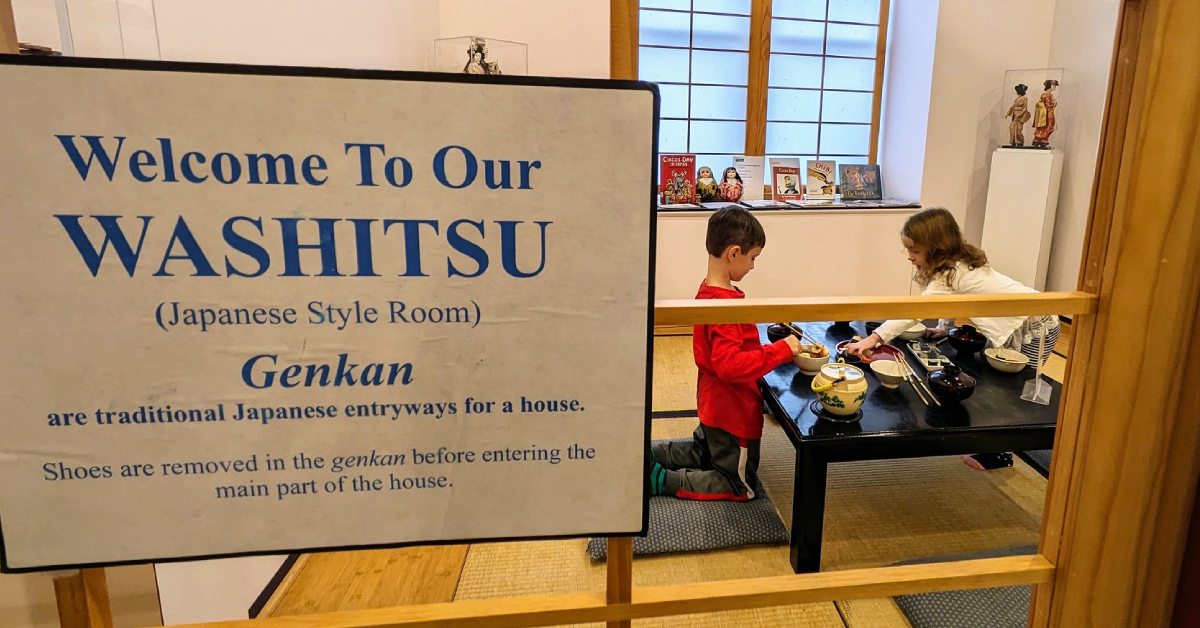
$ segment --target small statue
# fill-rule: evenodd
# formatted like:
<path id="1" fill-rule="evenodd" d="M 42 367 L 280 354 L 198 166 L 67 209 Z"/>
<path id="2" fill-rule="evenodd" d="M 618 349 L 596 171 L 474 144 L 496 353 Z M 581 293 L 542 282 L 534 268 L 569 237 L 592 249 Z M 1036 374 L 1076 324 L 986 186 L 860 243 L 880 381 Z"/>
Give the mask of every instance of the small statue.
<path id="1" fill-rule="evenodd" d="M 695 186 L 696 196 L 699 202 L 710 202 L 716 200 L 718 195 L 718 185 L 713 175 L 712 169 L 706 166 L 701 166 L 698 170 L 698 177 Z"/>
<path id="2" fill-rule="evenodd" d="M 1026 95 L 1028 85 L 1019 84 L 1014 87 L 1017 95 L 1004 117 L 1011 118 L 1009 126 L 1010 140 L 1009 147 L 1024 147 L 1023 125 L 1030 119 L 1031 115 L 1028 109 L 1028 103 Z"/>
<path id="3" fill-rule="evenodd" d="M 468 50 L 469 60 L 467 64 L 464 68 L 463 72 L 467 74 L 484 74 L 485 70 L 482 61 L 482 55 L 478 52 Z"/>
<path id="4" fill-rule="evenodd" d="M 719 195 L 722 200 L 733 202 L 739 201 L 743 195 L 744 185 L 740 175 L 734 167 L 727 167 L 723 173 L 723 179 L 719 186 Z"/>
<path id="5" fill-rule="evenodd" d="M 1055 110 L 1057 106 L 1057 101 L 1054 95 L 1054 90 L 1059 84 L 1058 80 L 1049 79 L 1044 82 L 1044 90 L 1035 106 L 1034 123 L 1034 135 L 1031 145 L 1040 148 L 1049 148 L 1049 138 L 1056 128 Z"/>
<path id="6" fill-rule="evenodd" d="M 502 74 L 497 62 L 488 60 L 489 49 L 485 39 L 478 37 L 472 37 L 467 50 L 468 61 L 462 73 L 471 74 Z"/>

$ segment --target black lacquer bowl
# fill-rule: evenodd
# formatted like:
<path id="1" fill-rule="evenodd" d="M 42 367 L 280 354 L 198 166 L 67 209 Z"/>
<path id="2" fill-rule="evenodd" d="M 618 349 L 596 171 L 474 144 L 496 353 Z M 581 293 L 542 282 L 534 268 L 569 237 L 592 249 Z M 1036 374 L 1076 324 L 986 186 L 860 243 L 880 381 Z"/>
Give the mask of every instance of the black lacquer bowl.
<path id="1" fill-rule="evenodd" d="M 976 380 L 955 365 L 950 365 L 936 371 L 931 372 L 928 376 L 928 386 L 933 393 L 942 403 L 956 404 L 968 399 L 974 392 L 976 385 Z"/>
<path id="2" fill-rule="evenodd" d="M 774 343 L 792 334 L 791 331 L 786 328 L 783 324 L 778 323 L 767 326 L 767 337 L 769 342 Z"/>
<path id="3" fill-rule="evenodd" d="M 973 326 L 969 325 L 952 328 L 947 335 L 949 344 L 956 350 L 958 356 L 965 358 L 971 357 L 979 352 L 986 346 L 987 338 Z"/>

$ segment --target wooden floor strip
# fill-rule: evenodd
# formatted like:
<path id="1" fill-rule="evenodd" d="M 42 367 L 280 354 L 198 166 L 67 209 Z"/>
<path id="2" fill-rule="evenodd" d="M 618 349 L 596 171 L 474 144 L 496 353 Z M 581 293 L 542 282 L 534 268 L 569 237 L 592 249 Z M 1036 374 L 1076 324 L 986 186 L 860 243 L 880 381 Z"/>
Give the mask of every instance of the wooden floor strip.
<path id="1" fill-rule="evenodd" d="M 276 617 L 324 612 L 375 609 L 404 605 L 452 602 L 467 554 L 468 545 L 443 545 L 379 550 L 332 552 L 306 555 L 306 560 L 292 569 L 294 575 L 278 593 L 278 601 L 272 600 L 264 610 L 262 617 Z"/>

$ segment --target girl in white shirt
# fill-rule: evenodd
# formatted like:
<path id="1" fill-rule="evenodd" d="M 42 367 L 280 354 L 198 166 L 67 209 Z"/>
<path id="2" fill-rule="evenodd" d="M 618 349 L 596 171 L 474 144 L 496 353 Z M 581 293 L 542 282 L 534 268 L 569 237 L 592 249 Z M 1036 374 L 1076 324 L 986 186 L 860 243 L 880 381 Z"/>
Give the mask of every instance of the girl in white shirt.
<path id="1" fill-rule="evenodd" d="M 923 295 L 958 294 L 1031 293 L 1036 291 L 990 268 L 984 251 L 962 240 L 960 229 L 952 214 L 944 208 L 934 208 L 916 213 L 904 223 L 901 237 L 908 259 L 916 269 L 915 279 L 923 288 Z M 1019 350 L 1030 358 L 1030 367 L 1034 367 L 1039 358 L 1044 362 L 1054 347 L 1059 333 L 1059 324 L 1056 316 L 1011 317 L 971 317 L 971 323 L 987 338 L 989 345 Z M 848 345 L 845 350 L 856 355 L 891 340 L 919 321 L 913 320 L 887 320 L 865 339 Z M 983 470 L 1012 467 L 1012 452 L 974 454 L 964 457 L 964 462 L 976 469 Z M 946 334 L 953 321 L 944 318 L 936 328 L 926 328 L 925 337 L 936 338 Z"/>
<path id="2" fill-rule="evenodd" d="M 959 227 L 952 214 L 944 208 L 933 208 L 916 213 L 905 222 L 901 234 L 901 241 L 907 252 L 908 259 L 916 269 L 915 279 L 923 288 L 923 295 L 1032 293 L 1036 291 L 991 268 L 983 251 L 963 240 Z M 1050 354 L 1058 338 L 1059 324 L 1056 316 L 972 317 L 971 322 L 988 340 L 991 346 L 1020 350 L 1030 358 L 1029 368 L 1035 367 L 1039 354 L 1043 362 Z M 919 321 L 913 320 L 887 320 L 865 339 L 847 346 L 847 352 L 858 354 L 890 341 Z M 926 337 L 937 338 L 944 336 L 953 324 L 952 320 L 942 319 L 937 327 L 926 329 Z M 1044 347 L 1039 348 L 1039 340 L 1045 335 Z"/>

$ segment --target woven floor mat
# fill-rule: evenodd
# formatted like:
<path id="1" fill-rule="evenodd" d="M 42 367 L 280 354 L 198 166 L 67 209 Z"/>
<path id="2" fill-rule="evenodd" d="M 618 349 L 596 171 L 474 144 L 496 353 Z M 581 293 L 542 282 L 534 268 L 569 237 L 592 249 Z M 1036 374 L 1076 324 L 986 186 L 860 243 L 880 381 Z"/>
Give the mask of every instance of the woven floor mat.
<path id="1" fill-rule="evenodd" d="M 689 411 L 694 414 L 696 407 L 696 380 L 697 374 L 692 347 L 692 340 L 690 336 L 655 336 L 654 344 L 652 412 L 674 412 Z"/>
<path id="2" fill-rule="evenodd" d="M 455 600 L 565 593 L 603 590 L 606 582 L 606 563 L 592 561 L 585 552 L 587 539 L 477 544 L 471 545 L 459 583 Z M 659 586 L 718 580 L 774 576 L 792 574 L 786 547 L 755 546 L 696 553 L 654 555 L 637 558 L 633 570 L 634 586 Z M 844 624 L 833 603 L 827 602 L 759 609 L 636 620 L 632 624 L 638 627 L 725 628 L 732 626 L 807 626 L 843 628 Z M 688 437 L 696 426 L 696 419 L 657 419 L 653 425 L 653 438 L 658 439 L 675 439 Z"/>

